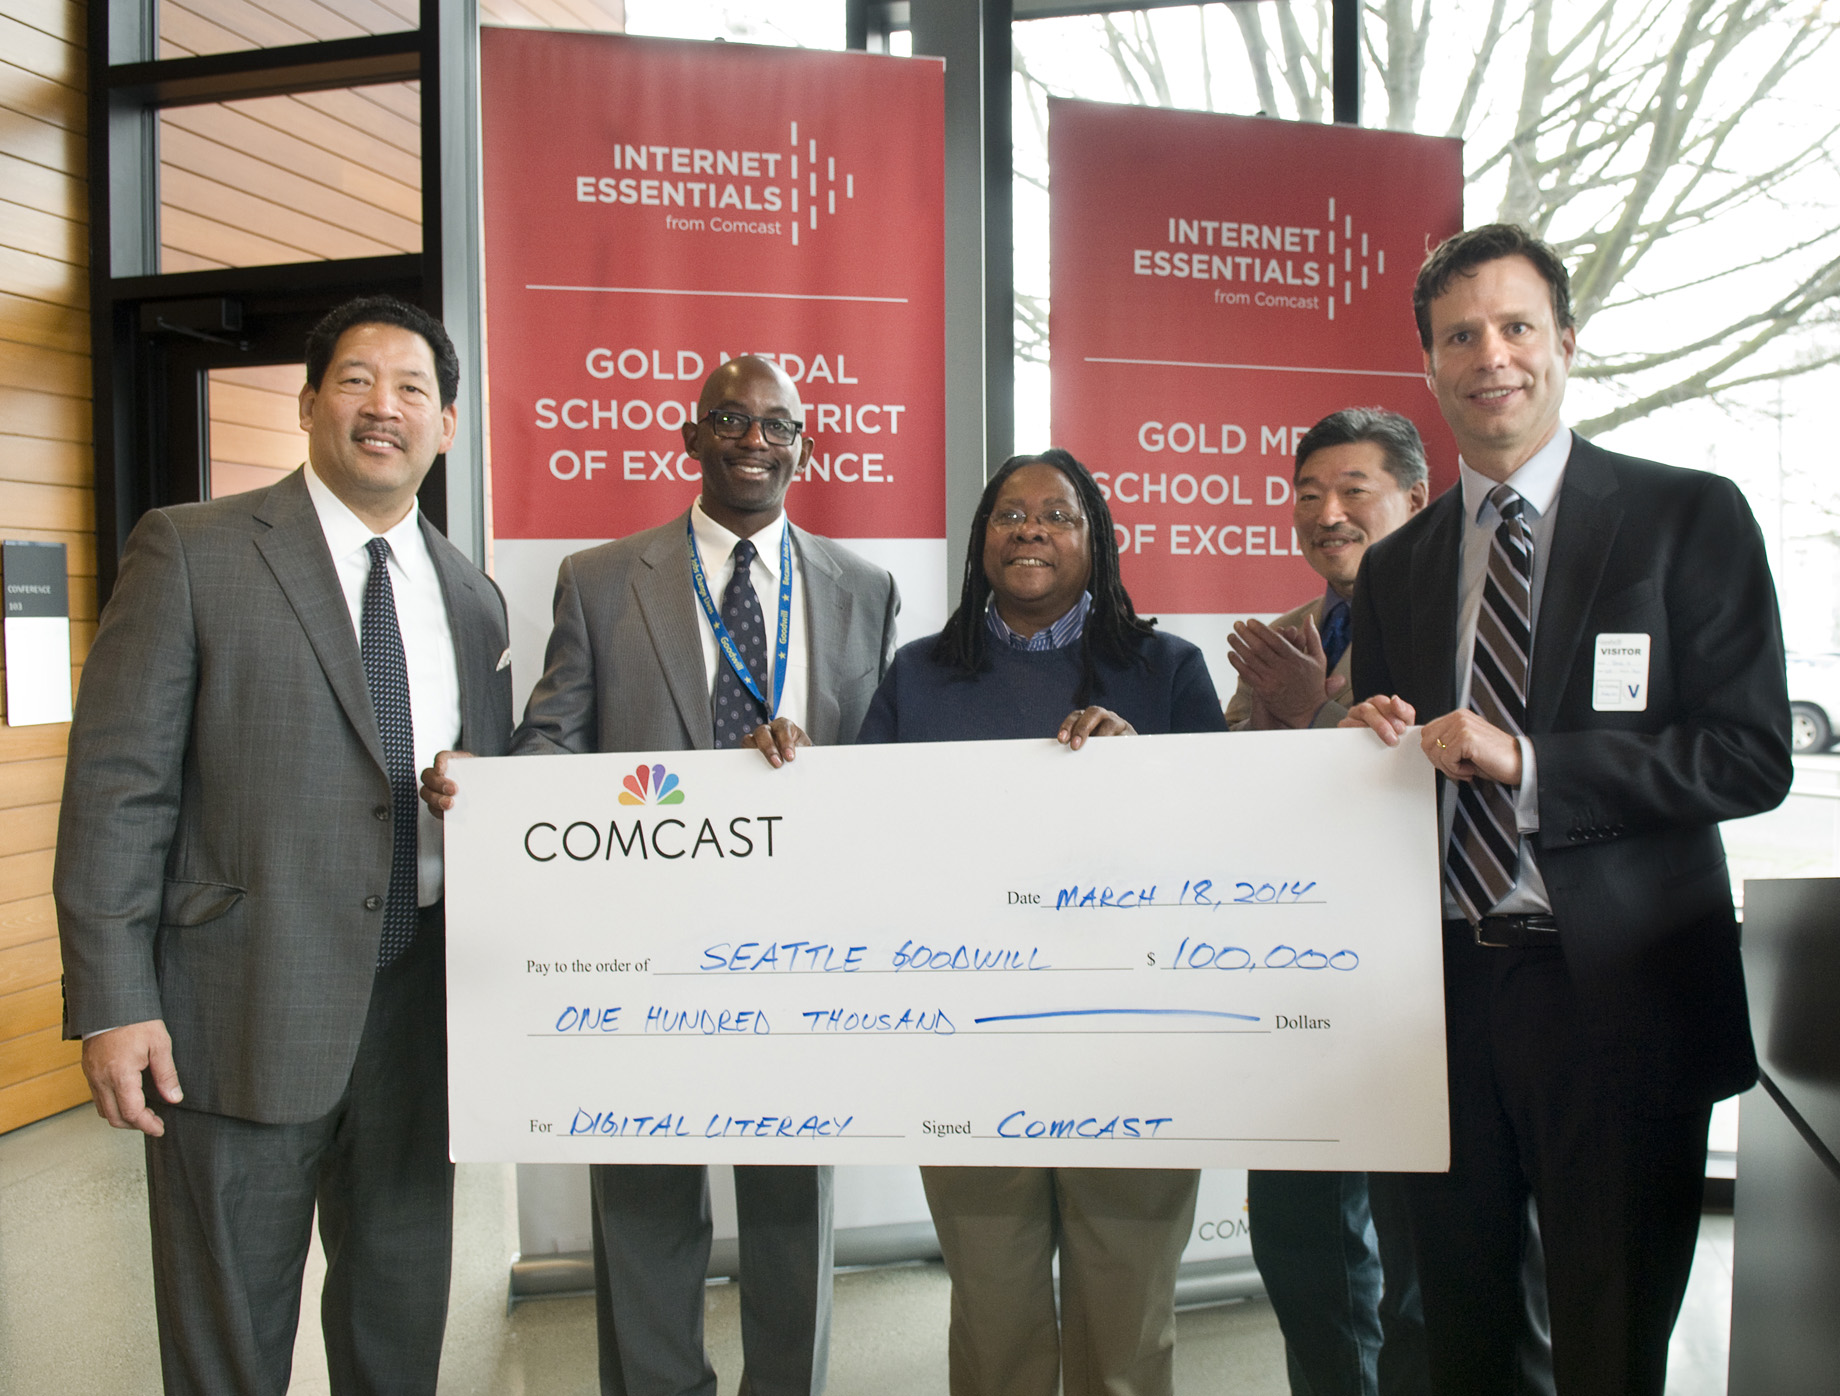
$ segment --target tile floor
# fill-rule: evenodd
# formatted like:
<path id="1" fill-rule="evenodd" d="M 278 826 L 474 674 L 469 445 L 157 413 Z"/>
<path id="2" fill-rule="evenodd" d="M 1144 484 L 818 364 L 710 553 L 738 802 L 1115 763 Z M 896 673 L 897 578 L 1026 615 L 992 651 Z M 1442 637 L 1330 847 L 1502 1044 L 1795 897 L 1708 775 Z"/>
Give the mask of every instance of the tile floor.
<path id="1" fill-rule="evenodd" d="M 74 1392 L 111 1396 L 154 1396 L 159 1390 L 139 1137 L 110 1131 L 86 1106 L 0 1137 L 0 1396 Z M 516 1246 L 516 1206 L 512 1168 L 469 1164 L 459 1169 L 455 1271 L 440 1396 L 588 1396 L 596 1389 L 592 1303 L 584 1298 L 535 1300 L 506 1313 L 507 1272 Z M 838 1396 L 936 1396 L 944 1391 L 948 1284 L 937 1264 L 845 1273 L 837 1280 L 830 1390 Z M 1177 1387 L 1184 1396 L 1284 1396 L 1281 1338 L 1267 1303 L 1252 1300 L 1183 1313 L 1179 1320 Z M 1731 1218 L 1709 1215 L 1670 1366 L 1669 1396 L 1723 1396 L 1731 1274 Z M 732 1285 L 714 1285 L 708 1290 L 709 1340 L 724 1396 L 733 1393 L 740 1365 L 737 1295 Z M 314 1396 L 328 1390 L 316 1323 L 307 1322 L 297 1344 L 293 1393 Z M 308 1276 L 309 1296 L 316 1292 L 322 1267 L 316 1245 Z"/>

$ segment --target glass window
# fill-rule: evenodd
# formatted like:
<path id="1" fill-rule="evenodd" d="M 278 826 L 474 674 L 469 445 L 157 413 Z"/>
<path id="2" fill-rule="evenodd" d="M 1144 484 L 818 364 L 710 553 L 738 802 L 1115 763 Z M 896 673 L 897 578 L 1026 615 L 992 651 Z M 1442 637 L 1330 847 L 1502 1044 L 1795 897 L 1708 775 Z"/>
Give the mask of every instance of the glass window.
<path id="1" fill-rule="evenodd" d="M 623 32 L 627 7 L 621 0 L 479 0 L 480 23 L 525 28 L 545 28 L 597 32 Z"/>
<path id="2" fill-rule="evenodd" d="M 161 270 L 165 272 L 410 253 L 421 249 L 420 84 L 403 83 L 252 99 L 228 103 L 169 108 L 160 111 Z"/>
<path id="3" fill-rule="evenodd" d="M 166 59 L 291 45 L 419 29 L 417 0 L 158 0 L 158 58 Z"/>
<path id="4" fill-rule="evenodd" d="M 218 498 L 275 483 L 300 465 L 306 455 L 306 438 L 299 425 L 298 395 L 304 380 L 304 363 L 216 369 L 207 374 L 208 458 L 205 497 Z"/>
<path id="5" fill-rule="evenodd" d="M 760 44 L 842 50 L 845 40 L 845 7 L 841 0 L 781 0 L 771 5 L 734 3 L 730 0 L 625 0 L 626 31 L 630 34 L 701 39 L 719 39 Z"/>

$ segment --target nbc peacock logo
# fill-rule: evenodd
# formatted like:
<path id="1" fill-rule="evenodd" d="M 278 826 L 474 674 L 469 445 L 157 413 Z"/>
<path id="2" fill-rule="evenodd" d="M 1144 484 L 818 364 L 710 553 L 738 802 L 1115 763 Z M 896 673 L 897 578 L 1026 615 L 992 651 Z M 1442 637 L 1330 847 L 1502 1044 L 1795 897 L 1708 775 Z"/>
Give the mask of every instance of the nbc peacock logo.
<path id="1" fill-rule="evenodd" d="M 670 805 L 683 804 L 685 797 L 677 775 L 669 773 L 662 764 L 650 765 L 641 764 L 622 780 L 623 788 L 618 798 L 620 805 Z"/>

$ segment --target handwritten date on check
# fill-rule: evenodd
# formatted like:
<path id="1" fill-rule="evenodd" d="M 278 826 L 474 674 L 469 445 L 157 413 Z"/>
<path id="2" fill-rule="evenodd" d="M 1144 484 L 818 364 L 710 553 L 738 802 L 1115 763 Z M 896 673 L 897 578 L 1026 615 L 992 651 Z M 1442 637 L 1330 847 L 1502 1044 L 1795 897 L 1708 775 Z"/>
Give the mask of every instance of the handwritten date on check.
<path id="1" fill-rule="evenodd" d="M 1432 771 L 1412 742 L 1393 749 L 1353 730 L 1100 739 L 1073 753 L 1050 740 L 809 749 L 780 771 L 746 751 L 467 760 L 456 769 L 462 795 L 445 822 L 452 1150 L 457 1161 L 907 1164 L 1442 1170 L 1448 1161 L 1436 807 Z"/>

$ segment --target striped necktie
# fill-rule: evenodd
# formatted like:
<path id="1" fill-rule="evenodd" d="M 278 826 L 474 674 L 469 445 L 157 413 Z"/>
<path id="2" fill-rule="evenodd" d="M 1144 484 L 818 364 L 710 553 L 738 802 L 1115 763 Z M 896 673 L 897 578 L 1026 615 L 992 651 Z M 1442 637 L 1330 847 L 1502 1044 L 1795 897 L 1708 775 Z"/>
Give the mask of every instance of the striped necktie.
<path id="1" fill-rule="evenodd" d="M 1497 485 L 1488 496 L 1501 518 L 1492 540 L 1473 650 L 1469 707 L 1497 728 L 1515 736 L 1523 735 L 1531 643 L 1532 538 L 1523 513 L 1525 502 L 1509 485 Z M 1446 874 L 1450 889 L 1473 925 L 1513 889 L 1519 875 L 1519 836 L 1513 791 L 1499 783 L 1479 778 L 1460 784 L 1446 861 Z"/>

